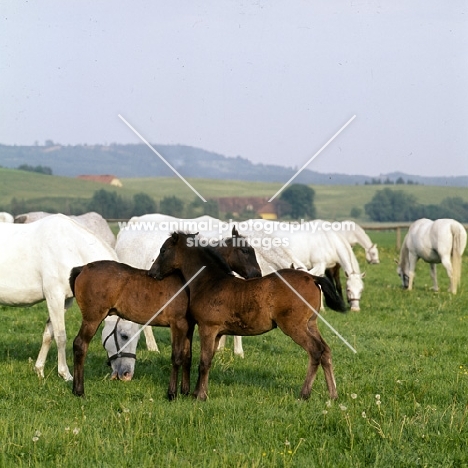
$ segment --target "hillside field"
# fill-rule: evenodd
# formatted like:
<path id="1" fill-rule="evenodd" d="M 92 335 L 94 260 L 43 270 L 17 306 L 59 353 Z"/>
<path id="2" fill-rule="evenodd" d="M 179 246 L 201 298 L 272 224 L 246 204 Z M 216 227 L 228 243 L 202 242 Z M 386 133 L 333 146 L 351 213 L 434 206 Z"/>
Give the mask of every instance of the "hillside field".
<path id="1" fill-rule="evenodd" d="M 0 208 L 10 203 L 12 198 L 29 200 L 33 199 L 40 200 L 57 211 L 61 211 L 74 199 L 90 199 L 96 190 L 103 189 L 116 192 L 122 196 L 131 198 L 136 193 L 145 192 L 158 202 L 166 196 L 177 196 L 187 203 L 195 200 L 196 194 L 177 177 L 167 178 L 152 178 L 122 179 L 123 187 L 117 188 L 102 184 L 65 177 L 43 175 L 22 171 L 0 168 Z M 344 186 L 318 185 L 312 187 L 315 191 L 315 203 L 317 210 L 317 217 L 338 220 L 349 218 L 351 209 L 355 207 L 363 209 L 362 221 L 366 221 L 363 206 L 369 202 L 377 190 L 387 187 L 415 195 L 421 204 L 437 204 L 447 197 L 460 197 L 468 202 L 468 187 L 444 187 L 417 185 L 364 185 Z M 282 183 L 271 183 L 236 181 L 226 181 L 202 179 L 189 179 L 188 181 L 205 199 L 232 196 L 262 196 L 270 198 L 282 187 Z"/>

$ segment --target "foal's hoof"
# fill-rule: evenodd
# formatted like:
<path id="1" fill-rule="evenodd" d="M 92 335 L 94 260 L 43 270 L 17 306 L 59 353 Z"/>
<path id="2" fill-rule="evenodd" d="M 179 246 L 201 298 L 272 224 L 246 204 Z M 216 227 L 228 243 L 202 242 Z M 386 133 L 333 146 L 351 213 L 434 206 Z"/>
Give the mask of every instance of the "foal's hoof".
<path id="1" fill-rule="evenodd" d="M 73 389 L 72 392 L 75 396 L 82 397 L 84 397 L 84 390 L 77 390 Z"/>

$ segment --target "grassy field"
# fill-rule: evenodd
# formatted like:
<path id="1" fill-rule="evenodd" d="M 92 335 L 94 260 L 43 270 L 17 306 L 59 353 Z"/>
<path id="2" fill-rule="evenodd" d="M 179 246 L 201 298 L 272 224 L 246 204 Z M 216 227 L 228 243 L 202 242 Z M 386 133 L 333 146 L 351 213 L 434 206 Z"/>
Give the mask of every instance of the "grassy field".
<path id="1" fill-rule="evenodd" d="M 392 231 L 370 234 L 380 246 L 381 265 L 365 266 L 361 249 L 356 252 L 366 274 L 361 312 L 343 315 L 328 311 L 323 316 L 358 350 L 355 355 L 322 323 L 318 325 L 332 349 L 339 396 L 336 402 L 329 402 L 323 375 L 320 369 L 309 401 L 297 400 L 307 365 L 305 352 L 277 330 L 261 336 L 244 338 L 245 359 L 234 358 L 231 347 L 217 354 L 211 374 L 209 398 L 204 404 L 183 396 L 170 403 L 165 397 L 170 367 L 170 343 L 167 329 L 154 329 L 162 354 L 152 354 L 140 346 L 136 373 L 133 382 L 109 381 L 104 352 L 97 338 L 92 341 L 85 368 L 86 397 L 78 398 L 71 395 L 71 385 L 57 377 L 55 346 L 51 351 L 44 380 L 38 380 L 33 370 L 47 313 L 43 304 L 28 308 L 1 308 L 0 351 L 0 466 L 45 466 L 84 467 L 92 466 L 237 467 L 459 467 L 468 466 L 468 364 L 466 338 L 468 319 L 468 257 L 464 258 L 462 286 L 456 297 L 447 293 L 448 281 L 443 270 L 439 270 L 440 293 L 430 291 L 429 267 L 421 262 L 418 266 L 414 292 L 403 291 L 395 271 L 395 240 Z M 80 313 L 75 304 L 67 314 L 68 337 L 68 362 L 72 364 L 71 343 L 79 327 Z M 195 363 L 198 357 L 198 340 L 194 345 Z"/>
<path id="2" fill-rule="evenodd" d="M 159 202 L 163 197 L 176 195 L 187 204 L 194 200 L 196 196 L 179 178 L 154 178 L 122 179 L 124 186 L 118 189 L 109 186 L 67 177 L 47 176 L 22 171 L 0 168 L 0 206 L 7 206 L 13 198 L 29 200 L 36 199 L 43 205 L 62 211 L 72 203 L 74 199 L 90 199 L 95 191 L 101 189 L 115 191 L 125 197 L 131 198 L 136 193 L 145 192 Z M 359 221 L 367 221 L 363 208 L 372 198 L 376 191 L 386 187 L 381 185 L 353 186 L 323 186 L 313 186 L 316 193 L 315 202 L 318 218 L 339 220 L 349 218 L 352 207 L 362 208 L 363 214 Z M 270 183 L 197 179 L 188 179 L 194 188 L 202 194 L 204 198 L 214 198 L 230 196 L 262 196 L 270 198 L 282 187 L 282 183 Z M 442 187 L 407 185 L 390 186 L 389 187 L 415 195 L 421 204 L 437 204 L 447 197 L 460 197 L 468 202 L 468 187 Z"/>

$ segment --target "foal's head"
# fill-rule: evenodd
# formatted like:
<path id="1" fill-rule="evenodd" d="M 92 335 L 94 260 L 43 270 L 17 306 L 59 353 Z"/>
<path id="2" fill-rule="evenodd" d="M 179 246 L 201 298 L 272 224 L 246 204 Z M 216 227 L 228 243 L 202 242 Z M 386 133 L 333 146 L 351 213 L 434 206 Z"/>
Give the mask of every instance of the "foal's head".
<path id="1" fill-rule="evenodd" d="M 208 267 L 214 271 L 220 271 L 230 275 L 234 271 L 244 278 L 253 278 L 261 276 L 261 271 L 256 258 L 254 249 L 247 244 L 247 240 L 238 234 L 234 228 L 232 238 L 216 241 L 200 238 L 195 234 L 188 234 L 181 232 L 174 232 L 164 243 L 157 258 L 149 270 L 147 275 L 161 279 L 189 264 L 188 262 L 202 260 L 203 265 Z M 191 255 L 197 251 L 199 255 Z"/>
<path id="2" fill-rule="evenodd" d="M 239 234 L 235 226 L 232 230 L 232 237 L 230 238 L 220 240 L 218 245 L 214 245 L 225 260 L 229 264 L 230 268 L 244 278 L 257 278 L 262 276 L 260 267 L 257 260 L 254 248 L 249 244 L 247 238 Z"/>
<path id="3" fill-rule="evenodd" d="M 196 234 L 186 234 L 179 232 L 173 232 L 169 238 L 164 242 L 160 249 L 158 256 L 148 271 L 148 275 L 160 280 L 181 268 L 183 263 L 183 255 L 180 248 L 185 243 L 186 246 L 194 244 L 196 239 Z"/>

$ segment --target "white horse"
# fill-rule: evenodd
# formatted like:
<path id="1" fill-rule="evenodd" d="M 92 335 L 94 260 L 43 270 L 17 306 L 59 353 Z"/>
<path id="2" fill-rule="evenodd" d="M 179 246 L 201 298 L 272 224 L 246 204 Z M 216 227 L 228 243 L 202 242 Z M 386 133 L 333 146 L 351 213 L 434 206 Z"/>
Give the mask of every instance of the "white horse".
<path id="1" fill-rule="evenodd" d="M 107 243 L 113 248 L 116 242 L 116 239 L 106 220 L 99 214 L 95 212 L 89 212 L 82 215 L 76 216 L 68 216 L 72 219 L 87 228 L 103 241 Z M 14 218 L 14 222 L 19 224 L 24 223 L 24 224 L 34 222 L 38 220 L 51 215 L 51 213 L 43 212 L 32 212 L 24 214 L 18 215 Z"/>
<path id="2" fill-rule="evenodd" d="M 73 302 L 73 295 L 69 283 L 70 270 L 74 267 L 98 260 L 117 260 L 117 256 L 111 247 L 103 242 L 88 230 L 66 216 L 58 214 L 49 216 L 30 225 L 0 223 L 0 303 L 9 306 L 28 306 L 46 300 L 49 316 L 43 336 L 42 345 L 34 368 L 40 377 L 44 377 L 44 368 L 47 355 L 54 337 L 58 348 L 58 374 L 67 380 L 72 380 L 65 357 L 66 335 L 64 314 Z"/>
<path id="3" fill-rule="evenodd" d="M 330 228 L 333 223 L 339 224 L 340 228 L 337 232 L 345 238 L 353 248 L 357 244 L 364 248 L 366 261 L 371 264 L 376 264 L 380 263 L 377 245 L 373 242 L 362 227 L 353 221 L 348 220 L 337 222 L 333 222 L 318 219 L 311 221 L 318 229 L 322 230 L 324 226 Z"/>
<path id="4" fill-rule="evenodd" d="M 132 379 L 134 372 L 138 339 L 133 339 L 139 332 L 140 326 L 133 322 L 122 319 L 115 315 L 106 317 L 102 333 L 102 344 L 108 355 L 108 363 L 112 369 L 111 380 L 120 380 L 127 381 Z"/>
<path id="5" fill-rule="evenodd" d="M 14 218 L 10 213 L 4 212 L 0 212 L 0 222 L 8 223 L 12 223 L 14 222 Z"/>
<path id="6" fill-rule="evenodd" d="M 430 269 L 434 290 L 438 291 L 436 264 L 441 263 L 445 268 L 450 281 L 449 291 L 456 294 L 461 275 L 462 256 L 467 242 L 467 234 L 465 228 L 458 222 L 452 219 L 439 219 L 435 221 L 423 218 L 412 223 L 404 240 L 401 248 L 397 271 L 402 280 L 403 287 L 412 290 L 416 265 L 419 258 L 430 264 Z"/>
<path id="7" fill-rule="evenodd" d="M 276 231 L 274 235 L 284 240 L 288 240 L 289 248 L 296 257 L 304 264 L 311 274 L 318 276 L 323 276 L 328 268 L 332 268 L 338 263 L 346 274 L 347 298 L 352 311 L 360 311 L 360 301 L 364 285 L 362 279 L 366 274 L 360 272 L 360 268 L 356 258 L 348 241 L 339 234 L 332 231 L 315 230 L 312 226 L 308 228 L 305 224 L 296 230 L 286 230 Z"/>

